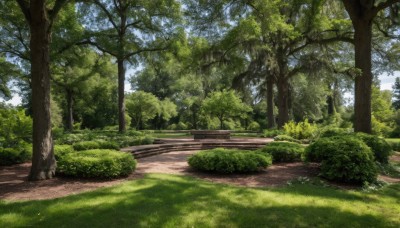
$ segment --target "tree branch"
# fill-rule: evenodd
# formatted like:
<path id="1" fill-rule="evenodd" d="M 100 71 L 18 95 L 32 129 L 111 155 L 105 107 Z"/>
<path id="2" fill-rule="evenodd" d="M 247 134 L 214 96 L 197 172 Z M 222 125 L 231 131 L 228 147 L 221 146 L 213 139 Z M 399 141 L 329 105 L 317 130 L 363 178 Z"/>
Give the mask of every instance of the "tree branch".
<path id="1" fill-rule="evenodd" d="M 376 16 L 378 12 L 384 9 L 393 5 L 393 4 L 400 3 L 400 0 L 388 0 L 384 2 L 382 2 L 375 7 L 372 8 L 372 15 L 375 16 Z"/>
<path id="2" fill-rule="evenodd" d="M 53 10 L 52 8 L 49 12 L 50 17 L 49 20 L 50 18 L 50 23 L 53 23 L 54 20 L 61 9 L 69 0 L 57 0 L 54 5 Z"/>
<path id="3" fill-rule="evenodd" d="M 113 18 L 112 15 L 102 3 L 97 0 L 93 1 L 94 5 L 95 4 L 102 9 L 102 10 L 107 16 L 110 22 L 117 31 L 119 30 L 119 29 L 116 23 L 115 23 Z"/>
<path id="4" fill-rule="evenodd" d="M 17 0 L 18 5 L 19 5 L 21 10 L 24 15 L 26 20 L 29 22 L 31 19 L 30 11 L 29 6 L 29 2 L 25 0 Z"/>

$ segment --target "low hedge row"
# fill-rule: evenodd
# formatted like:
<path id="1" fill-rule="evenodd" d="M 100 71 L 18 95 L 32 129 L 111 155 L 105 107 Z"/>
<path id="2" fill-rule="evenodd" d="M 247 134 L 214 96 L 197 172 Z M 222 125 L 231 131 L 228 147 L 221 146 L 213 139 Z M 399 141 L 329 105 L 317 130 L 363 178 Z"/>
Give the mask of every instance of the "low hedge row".
<path id="1" fill-rule="evenodd" d="M 197 153 L 193 155 L 188 158 L 188 162 L 191 167 L 199 170 L 206 171 L 221 173 L 238 173 L 255 172 L 267 167 L 272 164 L 272 159 L 270 155 L 257 152 L 253 151 L 249 151 L 233 149 L 216 148 L 216 149 L 202 151 Z"/>
<path id="2" fill-rule="evenodd" d="M 58 162 L 58 172 L 64 175 L 68 176 L 90 178 L 113 178 L 128 175 L 134 171 L 136 167 L 136 161 L 131 154 L 112 150 L 104 150 L 96 149 L 94 150 L 89 150 L 81 151 L 77 152 L 67 153 L 61 157 Z"/>
<path id="3" fill-rule="evenodd" d="M 73 149 L 77 151 L 87 150 L 94 149 L 106 149 L 119 150 L 119 146 L 118 144 L 114 142 L 100 141 L 83 141 L 81 142 L 80 142 L 73 144 Z"/>
<path id="4" fill-rule="evenodd" d="M 271 155 L 273 159 L 273 162 L 288 162 L 301 161 L 304 151 L 305 147 L 297 143 L 289 142 L 272 142 L 268 144 L 264 147 L 258 150 L 261 151 L 259 152 L 267 153 Z"/>

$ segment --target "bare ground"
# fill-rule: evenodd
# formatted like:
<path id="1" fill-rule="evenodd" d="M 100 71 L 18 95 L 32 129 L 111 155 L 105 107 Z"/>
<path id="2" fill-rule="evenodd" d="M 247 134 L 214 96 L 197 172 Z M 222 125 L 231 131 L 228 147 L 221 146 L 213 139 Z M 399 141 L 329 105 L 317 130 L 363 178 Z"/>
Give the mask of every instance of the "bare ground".
<path id="1" fill-rule="evenodd" d="M 288 163 L 276 164 L 261 172 L 252 174 L 216 175 L 218 174 L 203 173 L 190 169 L 186 161 L 187 157 L 196 151 L 181 151 L 162 154 L 150 157 L 139 159 L 136 171 L 128 177 L 114 180 L 90 180 L 74 178 L 58 177 L 48 180 L 33 182 L 28 181 L 27 177 L 30 167 L 30 163 L 26 163 L 12 166 L 0 167 L 0 199 L 13 200 L 28 200 L 51 199 L 92 190 L 102 187 L 112 186 L 127 180 L 131 180 L 141 178 L 148 173 L 162 173 L 184 175 L 188 175 L 204 179 L 213 182 L 252 187 L 283 186 L 289 181 L 301 177 L 312 177 L 316 176 L 318 172 L 318 168 L 316 164 L 307 165 L 300 163 Z M 381 176 L 380 178 L 386 181 L 399 183 L 400 179 L 385 177 Z M 400 159 L 400 154 L 396 154 L 393 159 Z"/>

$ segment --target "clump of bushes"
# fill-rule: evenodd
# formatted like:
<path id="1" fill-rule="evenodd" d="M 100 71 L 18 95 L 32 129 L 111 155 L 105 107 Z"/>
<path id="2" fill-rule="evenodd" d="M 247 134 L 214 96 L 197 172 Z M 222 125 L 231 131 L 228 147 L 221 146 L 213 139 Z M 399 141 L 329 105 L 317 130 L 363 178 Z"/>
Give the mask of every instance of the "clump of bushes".
<path id="1" fill-rule="evenodd" d="M 329 137 L 338 136 L 349 135 L 353 133 L 352 129 L 345 128 L 341 128 L 333 127 L 335 128 L 330 127 L 325 129 L 321 132 L 320 137 Z"/>
<path id="2" fill-rule="evenodd" d="M 293 138 L 293 137 L 286 135 L 276 135 L 278 136 L 274 137 L 274 141 L 285 141 L 290 142 L 301 143 L 301 141 Z"/>
<path id="3" fill-rule="evenodd" d="M 262 136 L 267 138 L 271 138 L 279 135 L 283 135 L 285 132 L 283 130 L 275 129 L 267 129 L 263 131 L 263 135 Z"/>
<path id="4" fill-rule="evenodd" d="M 216 149 L 202 151 L 195 154 L 189 157 L 188 162 L 191 167 L 199 170 L 212 172 L 223 173 L 238 173 L 255 172 L 267 167 L 272 164 L 272 158 L 269 154 L 265 154 L 253 151 L 249 151 L 233 149 L 216 148 Z"/>
<path id="5" fill-rule="evenodd" d="M 274 162 L 289 162 L 300 161 L 304 152 L 304 147 L 301 145 L 296 143 L 288 142 L 271 142 L 261 149 L 258 151 L 272 155 L 273 161 Z"/>
<path id="6" fill-rule="evenodd" d="M 373 154 L 370 148 L 362 141 L 354 137 L 333 137 L 329 138 L 322 138 L 312 144 L 306 149 L 305 153 L 306 161 L 321 162 L 321 170 L 320 175 L 326 179 L 331 180 L 354 183 L 375 182 L 377 177 L 378 171 L 375 163 Z"/>
<path id="7" fill-rule="evenodd" d="M 74 150 L 73 146 L 69 145 L 55 145 L 54 148 L 54 153 L 56 160 L 62 159 L 60 158 L 67 154 L 74 152 Z"/>
<path id="8" fill-rule="evenodd" d="M 126 176 L 133 172 L 136 167 L 136 161 L 131 154 L 112 150 L 104 150 L 96 149 L 70 153 L 65 154 L 58 162 L 57 171 L 62 174 L 68 176 L 90 178 L 114 178 L 122 176 Z"/>
<path id="9" fill-rule="evenodd" d="M 119 146 L 118 144 L 114 142 L 100 141 L 83 141 L 81 142 L 80 142 L 73 144 L 73 149 L 77 151 L 87 150 L 94 149 L 108 149 L 119 150 Z"/>
<path id="10" fill-rule="evenodd" d="M 300 122 L 296 123 L 292 121 L 289 122 L 284 125 L 284 130 L 286 134 L 298 140 L 306 139 L 310 140 L 310 139 L 314 138 L 317 131 L 317 126 L 308 122 L 308 119 L 306 119 L 302 122 Z"/>
<path id="11" fill-rule="evenodd" d="M 11 165 L 23 163 L 30 160 L 32 156 L 32 146 L 29 144 L 21 144 L 17 147 L 13 148 L 0 148 L 0 165 Z"/>
<path id="12" fill-rule="evenodd" d="M 392 151 L 392 147 L 383 139 L 376 136 L 363 133 L 356 133 L 356 137 L 359 138 L 365 143 L 369 146 L 374 154 L 375 160 L 383 164 L 388 164 L 389 160 L 389 157 Z"/>

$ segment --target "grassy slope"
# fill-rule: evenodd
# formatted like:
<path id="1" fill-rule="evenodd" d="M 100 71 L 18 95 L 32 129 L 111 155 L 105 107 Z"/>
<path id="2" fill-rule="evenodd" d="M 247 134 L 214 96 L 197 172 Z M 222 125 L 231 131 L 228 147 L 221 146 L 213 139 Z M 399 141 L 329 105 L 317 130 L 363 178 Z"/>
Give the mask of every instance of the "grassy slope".
<path id="1" fill-rule="evenodd" d="M 378 192 L 371 193 L 337 190 L 307 185 L 295 185 L 290 187 L 269 189 L 256 189 L 236 187 L 212 183 L 188 177 L 157 174 L 150 174 L 143 179 L 127 182 L 118 186 L 53 200 L 17 202 L 0 202 L 0 227 L 18 227 L 22 226 L 45 227 L 216 227 L 315 227 L 400 227 L 400 185 L 391 185 Z"/>

